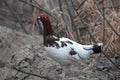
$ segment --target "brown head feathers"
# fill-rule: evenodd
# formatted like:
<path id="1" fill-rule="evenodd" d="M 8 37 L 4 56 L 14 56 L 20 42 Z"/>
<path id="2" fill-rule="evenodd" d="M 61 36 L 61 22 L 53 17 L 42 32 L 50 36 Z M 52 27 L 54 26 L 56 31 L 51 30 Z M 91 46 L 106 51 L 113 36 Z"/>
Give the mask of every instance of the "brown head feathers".
<path id="1" fill-rule="evenodd" d="M 42 12 L 39 16 L 44 28 L 44 44 L 49 40 L 47 38 L 50 36 L 54 35 L 54 31 L 53 31 L 51 23 L 47 15 L 48 14 L 43 13 Z"/>

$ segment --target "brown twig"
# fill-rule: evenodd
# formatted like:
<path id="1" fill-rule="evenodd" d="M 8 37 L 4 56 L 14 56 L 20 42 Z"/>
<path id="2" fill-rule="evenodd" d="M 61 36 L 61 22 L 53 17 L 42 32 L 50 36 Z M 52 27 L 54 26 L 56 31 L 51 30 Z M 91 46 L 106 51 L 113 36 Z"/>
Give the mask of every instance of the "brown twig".
<path id="1" fill-rule="evenodd" d="M 29 74 L 27 75 L 20 80 L 26 80 L 30 75 Z"/>
<path id="2" fill-rule="evenodd" d="M 97 4 L 96 0 L 94 0 L 94 4 L 95 3 L 98 10 L 103 18 L 107 23 L 114 33 L 119 37 L 120 37 L 120 35 L 113 27 L 110 23 L 105 16 L 103 16 L 102 12 Z"/>
<path id="3" fill-rule="evenodd" d="M 79 10 L 82 5 L 83 7 L 83 4 L 88 0 L 84 0 L 78 7 L 75 11 L 78 11 Z M 79 16 L 79 15 L 82 11 L 83 10 L 79 11 L 77 15 L 75 17 Z M 72 4 L 73 6 L 73 3 Z"/>
<path id="4" fill-rule="evenodd" d="M 59 6 L 61 13 L 63 10 L 62 9 L 62 5 L 61 0 L 58 0 Z"/>
<path id="5" fill-rule="evenodd" d="M 104 54 L 104 56 L 116 67 L 119 71 L 120 69 L 120 67 L 113 62 L 104 52 L 103 50 L 102 54 Z"/>
<path id="6" fill-rule="evenodd" d="M 42 12 L 44 12 L 50 16 L 51 16 L 51 14 L 41 6 L 34 0 L 33 0 L 35 3 L 36 4 L 28 2 L 25 0 L 19 0 L 19 1 L 29 5 L 35 7 L 41 11 Z"/>
<path id="7" fill-rule="evenodd" d="M 76 10 L 80 9 L 80 7 L 88 0 L 86 0 L 82 1 L 82 2 L 78 7 Z"/>
<path id="8" fill-rule="evenodd" d="M 71 13 L 69 5 L 67 0 L 64 0 L 65 4 L 66 4 L 68 13 L 71 19 L 72 26 L 75 31 L 75 27 L 76 27 L 74 22 L 73 15 Z M 76 31 L 77 39 L 79 43 L 80 41 L 80 37 L 78 33 L 78 31 Z"/>
<path id="9" fill-rule="evenodd" d="M 19 16 L 17 15 L 16 14 L 14 11 L 9 5 L 6 1 L 7 0 L 3 0 L 4 4 L 8 7 L 12 14 L 17 20 L 26 34 L 28 34 L 27 30 L 25 29 L 23 24 L 22 24 Z"/>
<path id="10" fill-rule="evenodd" d="M 70 11 L 69 5 L 67 0 L 64 0 L 67 7 L 67 9 L 69 16 L 70 16 L 73 27 L 75 27 L 74 20 L 73 21 L 73 16 Z"/>
<path id="11" fill-rule="evenodd" d="M 35 7 L 41 11 L 39 12 L 43 12 L 47 14 L 57 21 L 58 23 L 58 20 L 52 15 L 51 14 L 50 12 L 49 12 L 45 9 L 39 4 L 34 0 L 32 1 L 34 2 L 30 3 L 25 0 L 18 0 L 20 1 L 31 6 Z"/>
<path id="12" fill-rule="evenodd" d="M 103 38 L 102 39 L 104 44 L 105 40 L 105 22 L 106 21 L 102 20 L 103 26 Z M 102 11 L 103 16 L 105 16 L 105 8 L 103 8 L 102 9 L 103 13 Z M 104 2 L 102 0 L 102 6 L 104 7 Z"/>
<path id="13" fill-rule="evenodd" d="M 75 37 L 73 36 L 73 34 L 72 34 L 72 29 L 71 26 L 68 26 L 69 24 L 67 23 L 67 26 L 66 25 L 64 25 L 65 31 L 67 35 L 69 35 L 70 38 L 73 40 L 75 40 Z M 61 12 L 61 15 L 64 22 L 65 22 L 65 17 L 64 17 L 65 14 L 63 14 L 62 1 L 61 0 L 58 0 L 59 6 Z M 68 16 L 69 17 L 69 16 Z M 65 23 L 66 24 L 66 23 Z"/>
<path id="14" fill-rule="evenodd" d="M 119 4 L 118 6 L 107 7 L 99 8 L 100 9 L 112 8 L 115 8 L 120 9 L 120 8 Z"/>
<path id="15" fill-rule="evenodd" d="M 111 25 L 104 15 L 103 13 L 102 15 L 102 12 L 99 8 L 97 4 L 96 0 L 94 0 L 94 4 L 95 2 L 97 9 L 98 7 L 98 11 L 99 11 L 101 15 L 107 23 L 109 26 L 113 31 L 116 35 L 120 37 L 120 34 L 116 32 L 112 25 Z M 104 52 L 103 50 L 102 54 L 113 64 L 116 68 L 120 70 L 120 67 L 113 62 Z M 108 47 L 105 49 L 106 50 Z"/>
<path id="16" fill-rule="evenodd" d="M 79 18 L 84 26 L 85 26 L 85 25 L 81 18 L 80 19 L 79 11 L 78 13 L 77 9 L 75 9 L 73 2 L 73 0 L 71 0 L 71 5 L 72 3 L 73 8 L 79 17 Z M 93 41 L 96 43 L 97 43 L 94 37 L 90 32 L 88 29 L 86 29 L 92 40 Z M 83 2 L 81 5 L 82 7 Z M 87 0 L 85 0 L 85 1 L 86 1 Z"/>
<path id="17" fill-rule="evenodd" d="M 36 74 L 24 71 L 18 68 L 14 67 L 12 68 L 19 72 L 23 72 L 22 73 L 34 76 L 38 77 L 49 80 L 54 80 L 52 79 L 47 76 L 43 76 Z"/>

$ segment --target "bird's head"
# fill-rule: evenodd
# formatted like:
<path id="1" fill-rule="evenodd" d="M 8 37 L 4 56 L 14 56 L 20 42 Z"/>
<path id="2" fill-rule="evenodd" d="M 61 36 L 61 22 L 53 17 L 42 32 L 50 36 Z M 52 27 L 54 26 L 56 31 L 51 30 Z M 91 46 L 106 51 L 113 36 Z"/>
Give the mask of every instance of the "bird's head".
<path id="1" fill-rule="evenodd" d="M 44 27 L 48 27 L 48 26 L 52 27 L 51 24 L 51 23 L 47 14 L 45 13 L 40 13 L 37 19 L 41 21 Z"/>
<path id="2" fill-rule="evenodd" d="M 52 28 L 51 21 L 50 23 L 49 16 L 45 13 L 40 13 L 38 17 L 38 20 L 40 20 L 43 26 L 44 30 L 43 37 L 44 35 L 44 43 L 50 40 L 47 38 L 52 35 L 54 35 L 54 30 Z"/>
<path id="3" fill-rule="evenodd" d="M 39 17 L 42 19 L 48 19 L 48 18 L 47 14 L 43 13 L 39 14 Z"/>

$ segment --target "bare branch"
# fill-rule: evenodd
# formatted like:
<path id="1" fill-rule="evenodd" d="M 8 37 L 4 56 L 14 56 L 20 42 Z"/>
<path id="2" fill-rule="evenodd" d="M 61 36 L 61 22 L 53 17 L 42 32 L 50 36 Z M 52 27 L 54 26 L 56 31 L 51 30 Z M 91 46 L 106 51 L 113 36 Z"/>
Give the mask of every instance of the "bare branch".
<path id="1" fill-rule="evenodd" d="M 113 31 L 116 35 L 120 37 L 120 34 L 117 32 L 116 31 L 106 18 L 104 14 L 104 11 L 103 11 L 103 14 L 102 11 L 99 9 L 99 6 L 97 4 L 96 0 L 94 0 L 94 2 L 96 5 L 101 15 L 107 23 L 109 26 Z M 107 48 L 102 53 L 116 68 L 120 70 L 120 67 L 117 65 L 104 52 L 109 47 L 107 46 Z M 104 9 L 103 9 L 104 10 Z"/>
<path id="2" fill-rule="evenodd" d="M 107 23 L 114 33 L 119 37 L 120 37 L 120 35 L 113 27 L 107 19 L 102 13 L 102 12 L 97 4 L 96 0 L 94 0 L 94 2 L 96 5 L 101 15 Z"/>
<path id="3" fill-rule="evenodd" d="M 5 4 L 9 9 L 13 15 L 17 20 L 26 34 L 28 34 L 27 30 L 25 29 L 23 24 L 22 24 L 20 19 L 18 15 L 16 15 L 16 14 L 12 8 L 10 7 L 6 1 L 7 0 L 3 0 Z"/>
<path id="4" fill-rule="evenodd" d="M 36 74 L 24 71 L 15 67 L 12 68 L 19 72 L 23 72 L 22 73 L 34 76 L 38 77 L 49 80 L 54 80 L 52 79 L 47 76 L 43 76 Z"/>
<path id="5" fill-rule="evenodd" d="M 39 4 L 34 0 L 33 1 L 33 3 L 28 2 L 25 0 L 18 0 L 29 5 L 35 7 L 41 11 L 39 12 L 43 12 L 47 14 L 53 18 L 58 22 L 58 20 L 52 15 L 51 14 L 50 12 L 49 12 L 45 9 Z"/>
<path id="6" fill-rule="evenodd" d="M 79 12 L 78 13 L 77 9 L 75 9 L 73 2 L 73 0 L 71 0 L 71 5 L 72 3 L 73 8 L 77 14 L 77 16 L 79 16 L 79 18 L 84 26 L 85 26 L 84 22 L 82 21 L 79 15 Z M 88 29 L 86 29 L 92 40 L 93 41 L 96 43 L 97 43 L 94 37 L 90 32 Z M 81 6 L 83 4 L 82 2 Z M 85 1 L 87 0 L 83 0 Z"/>

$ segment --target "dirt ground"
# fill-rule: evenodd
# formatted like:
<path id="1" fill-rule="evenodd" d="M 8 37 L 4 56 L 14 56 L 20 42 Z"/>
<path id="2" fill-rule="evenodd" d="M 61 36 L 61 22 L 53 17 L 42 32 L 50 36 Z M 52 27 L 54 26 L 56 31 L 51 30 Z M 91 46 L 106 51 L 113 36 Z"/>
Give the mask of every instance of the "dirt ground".
<path id="1" fill-rule="evenodd" d="M 34 35 L 28 35 L 9 29 L 5 27 L 0 27 L 0 80 L 62 80 L 62 68 L 59 64 L 48 57 L 42 46 L 43 39 L 41 35 L 38 36 Z M 78 64 L 73 67 L 72 66 L 72 71 L 67 71 L 68 74 L 64 77 L 64 80 L 120 80 L 120 70 L 116 69 L 111 62 L 110 62 L 105 58 L 104 58 L 101 57 L 94 60 L 91 57 L 89 60 L 85 60 L 83 63 L 82 61 Z M 116 57 L 111 59 L 114 62 L 118 65 L 120 66 L 120 57 Z M 83 72 L 83 68 L 87 67 L 90 62 L 91 62 L 94 64 L 92 68 L 88 70 L 84 71 Z"/>

